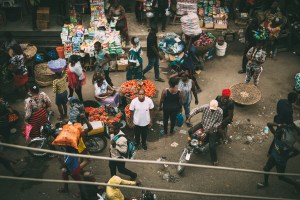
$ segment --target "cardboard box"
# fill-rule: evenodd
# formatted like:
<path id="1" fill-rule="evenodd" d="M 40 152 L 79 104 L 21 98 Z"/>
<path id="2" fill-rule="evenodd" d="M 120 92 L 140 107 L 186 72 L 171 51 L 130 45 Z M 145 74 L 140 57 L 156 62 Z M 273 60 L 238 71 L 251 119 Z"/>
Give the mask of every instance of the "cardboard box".
<path id="1" fill-rule="evenodd" d="M 37 20 L 46 21 L 50 22 L 49 21 L 50 19 L 50 15 L 49 8 L 47 7 L 40 7 L 39 9 L 38 7 L 37 14 Z"/>
<path id="2" fill-rule="evenodd" d="M 126 71 L 128 66 L 128 61 L 127 57 L 123 58 L 119 59 L 121 60 L 117 60 L 117 70 L 120 71 Z"/>
<path id="3" fill-rule="evenodd" d="M 49 25 L 49 21 L 38 20 L 36 21 L 37 29 L 41 30 L 48 29 Z"/>
<path id="4" fill-rule="evenodd" d="M 204 27 L 208 29 L 213 29 L 214 28 L 214 24 L 212 23 L 205 23 Z"/>
<path id="5" fill-rule="evenodd" d="M 217 29 L 227 29 L 227 24 L 214 24 L 214 28 Z"/>

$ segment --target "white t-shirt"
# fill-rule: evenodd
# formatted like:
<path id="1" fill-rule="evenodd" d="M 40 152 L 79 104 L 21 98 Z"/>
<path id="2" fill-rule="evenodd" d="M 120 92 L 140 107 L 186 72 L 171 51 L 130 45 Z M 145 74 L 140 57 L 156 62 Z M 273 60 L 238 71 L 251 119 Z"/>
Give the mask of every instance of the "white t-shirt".
<path id="1" fill-rule="evenodd" d="M 153 101 L 149 97 L 145 97 L 145 100 L 142 102 L 139 101 L 138 97 L 134 98 L 136 99 L 133 99 L 130 105 L 129 110 L 134 112 L 133 119 L 133 123 L 138 126 L 147 126 L 150 122 L 150 109 L 153 109 L 154 107 Z"/>

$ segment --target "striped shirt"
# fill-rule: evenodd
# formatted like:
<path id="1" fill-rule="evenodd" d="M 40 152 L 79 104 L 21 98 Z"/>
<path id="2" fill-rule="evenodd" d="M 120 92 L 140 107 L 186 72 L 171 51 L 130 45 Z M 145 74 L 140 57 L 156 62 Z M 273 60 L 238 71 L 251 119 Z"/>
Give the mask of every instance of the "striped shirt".
<path id="1" fill-rule="evenodd" d="M 63 77 L 59 79 L 55 79 L 53 82 L 53 92 L 59 94 L 60 94 L 66 91 L 67 89 L 67 74 L 65 71 L 63 74 Z"/>
<path id="2" fill-rule="evenodd" d="M 218 127 L 221 125 L 223 118 L 223 113 L 222 109 L 218 107 L 217 110 L 213 111 L 211 111 L 209 106 L 210 105 L 206 104 L 200 107 L 194 109 L 191 113 L 190 116 L 192 117 L 201 112 L 203 113 L 201 123 L 203 126 L 204 130 L 208 131 L 211 128 L 213 128 L 213 132 L 217 132 Z"/>

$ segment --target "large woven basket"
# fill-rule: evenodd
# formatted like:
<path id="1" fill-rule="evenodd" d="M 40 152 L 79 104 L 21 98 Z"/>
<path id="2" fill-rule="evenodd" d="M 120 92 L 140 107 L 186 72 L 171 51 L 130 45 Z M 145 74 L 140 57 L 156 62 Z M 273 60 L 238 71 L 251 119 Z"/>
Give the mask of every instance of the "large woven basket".
<path id="1" fill-rule="evenodd" d="M 36 55 L 37 51 L 37 47 L 31 44 L 21 44 L 23 51 L 23 52 L 26 56 L 27 59 L 31 59 L 32 58 Z"/>
<path id="2" fill-rule="evenodd" d="M 43 62 L 45 63 L 42 63 L 35 65 L 34 71 L 36 80 L 42 82 L 40 81 L 44 82 L 48 82 L 52 81 L 51 82 L 55 79 L 54 75 L 55 73 L 51 71 L 48 67 L 48 63 L 47 62 Z"/>
<path id="3" fill-rule="evenodd" d="M 258 102 L 261 98 L 261 92 L 255 85 L 242 83 L 239 83 L 230 87 L 232 92 L 231 97 L 233 101 L 239 104 L 244 105 L 252 105 Z"/>
<path id="4" fill-rule="evenodd" d="M 35 80 L 38 85 L 42 87 L 46 87 L 52 85 L 53 81 L 40 81 L 36 79 L 37 80 Z"/>

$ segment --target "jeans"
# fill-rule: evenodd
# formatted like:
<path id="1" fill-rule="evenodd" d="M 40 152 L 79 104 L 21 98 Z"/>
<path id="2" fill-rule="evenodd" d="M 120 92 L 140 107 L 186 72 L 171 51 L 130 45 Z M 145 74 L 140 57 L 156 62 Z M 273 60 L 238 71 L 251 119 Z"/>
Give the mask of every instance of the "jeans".
<path id="1" fill-rule="evenodd" d="M 277 172 L 280 173 L 285 173 L 286 163 L 278 163 L 274 158 L 272 155 L 270 155 L 266 164 L 263 169 L 264 171 L 269 172 L 270 172 L 273 167 L 276 166 Z M 279 178 L 278 179 L 285 182 L 290 184 L 296 187 L 297 185 L 296 181 L 295 181 L 292 179 L 282 175 L 277 177 Z M 269 174 L 265 174 L 264 176 L 264 180 L 265 184 L 269 184 L 268 183 Z"/>
<path id="2" fill-rule="evenodd" d="M 191 102 L 187 103 L 183 103 L 184 111 L 185 109 L 185 114 L 186 118 L 188 118 L 190 114 L 190 104 Z"/>
<path id="3" fill-rule="evenodd" d="M 135 139 L 136 145 L 139 145 L 140 143 L 140 137 L 142 141 L 142 145 L 145 146 L 146 146 L 147 134 L 148 125 L 146 126 L 139 126 L 135 125 Z"/>
<path id="4" fill-rule="evenodd" d="M 80 86 L 79 88 L 75 88 L 75 91 L 78 96 L 78 99 L 81 101 L 83 101 L 82 92 L 82 87 Z M 67 87 L 69 88 L 69 97 L 72 97 L 74 92 L 74 89 L 70 88 L 72 87 Z"/>
<path id="5" fill-rule="evenodd" d="M 209 147 L 211 160 L 212 162 L 216 162 L 217 160 L 216 145 L 217 133 L 215 132 L 213 133 L 208 133 L 207 136 L 209 140 Z M 200 123 L 197 124 L 189 129 L 188 134 L 189 132 L 189 136 L 190 136 L 197 130 L 203 128 L 203 125 Z"/>
<path id="6" fill-rule="evenodd" d="M 171 122 L 170 133 L 173 133 L 175 125 L 176 120 L 176 116 L 178 112 L 179 111 L 169 111 L 163 110 L 163 119 L 164 133 L 167 134 L 168 132 L 168 123 L 169 117 Z"/>
<path id="7" fill-rule="evenodd" d="M 144 75 L 153 68 L 154 65 L 155 79 L 159 79 L 159 58 L 157 57 L 148 57 L 148 61 L 149 63 L 143 71 L 143 75 Z"/>
<path id="8" fill-rule="evenodd" d="M 131 177 L 131 179 L 135 179 L 137 175 L 137 174 L 131 171 L 126 168 L 125 167 L 125 162 L 117 161 L 109 161 L 109 166 L 111 174 L 111 178 L 112 177 L 117 174 L 116 173 L 117 168 L 119 169 L 117 170 L 121 173 Z"/>

